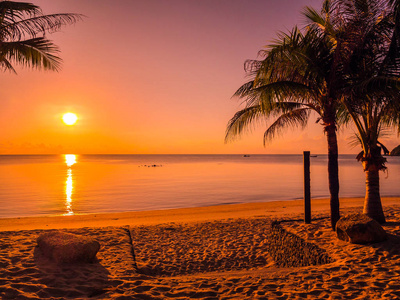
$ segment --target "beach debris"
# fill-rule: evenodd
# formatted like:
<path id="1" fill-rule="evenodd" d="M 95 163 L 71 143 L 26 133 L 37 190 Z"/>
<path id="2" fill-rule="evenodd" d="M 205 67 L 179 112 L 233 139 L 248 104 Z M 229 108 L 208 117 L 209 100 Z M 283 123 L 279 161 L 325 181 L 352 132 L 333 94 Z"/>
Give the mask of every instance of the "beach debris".
<path id="1" fill-rule="evenodd" d="M 274 221 L 271 225 L 271 231 L 268 240 L 267 248 L 269 253 L 278 267 L 298 267 L 314 265 L 322 265 L 334 262 L 325 250 L 312 243 L 307 242 L 300 237 L 290 232 L 286 231 L 278 221 Z"/>
<path id="2" fill-rule="evenodd" d="M 157 167 L 161 167 L 164 165 L 158 164 L 145 165 L 147 164 L 143 165 L 138 166 L 140 167 L 153 167 L 153 168 Z"/>
<path id="3" fill-rule="evenodd" d="M 93 262 L 100 248 L 100 244 L 91 237 L 85 236 L 55 230 L 41 234 L 37 239 L 38 247 L 44 256 L 45 256 L 59 264 L 68 263 L 88 263 Z"/>
<path id="4" fill-rule="evenodd" d="M 387 236 L 386 232 L 379 223 L 371 218 L 364 214 L 350 214 L 340 218 L 336 225 L 336 229 L 337 237 L 341 240 L 355 244 L 377 243 L 386 240 Z"/>
<path id="5" fill-rule="evenodd" d="M 136 258 L 135 249 L 134 240 L 132 234 L 131 227 L 128 225 L 126 229 L 129 237 L 129 242 L 131 246 L 131 253 L 133 261 L 133 267 L 137 272 L 138 270 L 138 268 Z"/>

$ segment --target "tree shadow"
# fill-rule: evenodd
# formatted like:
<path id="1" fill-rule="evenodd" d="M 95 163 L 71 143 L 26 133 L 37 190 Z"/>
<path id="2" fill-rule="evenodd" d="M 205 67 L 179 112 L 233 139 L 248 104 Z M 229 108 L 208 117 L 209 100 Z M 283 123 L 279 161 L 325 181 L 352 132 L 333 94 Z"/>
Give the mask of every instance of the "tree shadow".
<path id="1" fill-rule="evenodd" d="M 125 240 L 118 241 L 126 234 L 120 230 L 103 228 L 98 229 L 86 228 L 67 231 L 93 235 L 101 241 L 102 247 L 97 255 L 97 259 L 92 264 L 80 264 L 58 265 L 42 255 L 37 245 L 37 237 L 45 231 L 40 230 L 6 231 L 0 232 L 0 299 L 25 299 L 33 297 L 40 299 L 64 299 L 68 298 L 79 299 L 85 299 L 93 297 L 103 297 L 105 293 L 122 282 L 113 272 L 116 268 L 121 269 L 124 262 L 118 255 L 119 248 L 124 249 Z M 122 260 L 119 265 L 114 266 L 115 260 Z M 111 253 L 114 259 L 108 259 Z"/>
<path id="2" fill-rule="evenodd" d="M 50 297 L 63 297 L 88 298 L 98 296 L 107 292 L 110 285 L 109 277 L 110 273 L 104 266 L 100 264 L 97 258 L 91 263 L 62 264 L 58 264 L 45 257 L 37 246 L 34 248 L 34 258 L 35 264 L 39 271 L 37 280 L 43 287 L 38 295 L 38 296 L 43 298 Z"/>
<path id="3" fill-rule="evenodd" d="M 387 233 L 388 238 L 384 241 L 377 243 L 371 243 L 367 245 L 375 249 L 375 255 L 378 260 L 387 259 L 400 258 L 400 222 L 388 222 L 384 224 L 383 223 L 383 227 Z"/>

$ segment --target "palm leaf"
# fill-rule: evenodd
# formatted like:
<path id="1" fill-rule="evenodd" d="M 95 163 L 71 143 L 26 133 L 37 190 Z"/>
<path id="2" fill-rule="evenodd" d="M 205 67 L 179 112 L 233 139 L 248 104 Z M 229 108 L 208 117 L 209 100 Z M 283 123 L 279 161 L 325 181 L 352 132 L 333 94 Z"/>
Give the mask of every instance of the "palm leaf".
<path id="1" fill-rule="evenodd" d="M 19 18 L 23 15 L 25 14 L 29 16 L 32 16 L 37 15 L 42 13 L 41 8 L 31 3 L 22 2 L 6 1 L 1 1 L 0 4 L 0 13 L 5 16 L 3 17 L 8 20 L 11 20 L 15 17 Z"/>
<path id="2" fill-rule="evenodd" d="M 61 64 L 62 60 L 54 54 L 59 52 L 58 48 L 50 41 L 41 37 L 23 41 L 15 42 L 4 42 L 0 49 L 0 57 L 4 57 L 8 62 L 13 61 L 21 64 L 24 66 L 31 66 L 38 69 L 52 70 L 56 71 L 60 69 Z M 10 69 L 9 67 L 6 69 Z"/>
<path id="3" fill-rule="evenodd" d="M 382 76 L 375 76 L 361 81 L 354 84 L 348 89 L 348 93 L 352 95 L 368 95 L 378 97 L 384 95 L 392 95 L 398 98 L 399 94 L 400 86 L 400 78 L 393 77 L 389 77 L 381 75 Z"/>
<path id="4" fill-rule="evenodd" d="M 349 143 L 348 143 L 352 148 L 356 148 L 354 147 L 358 146 L 362 145 L 362 141 L 361 137 L 358 133 L 354 132 L 354 134 L 350 139 Z"/>
<path id="5" fill-rule="evenodd" d="M 247 107 L 235 113 L 235 114 L 232 118 L 228 123 L 226 131 L 225 139 L 225 143 L 241 135 L 244 129 L 249 129 L 249 125 L 256 121 L 265 120 L 265 115 L 263 110 L 260 105 L 253 106 Z"/>
<path id="6" fill-rule="evenodd" d="M 276 135 L 281 134 L 283 130 L 289 127 L 293 128 L 300 127 L 303 129 L 306 127 L 307 123 L 310 113 L 310 108 L 300 108 L 283 114 L 278 117 L 267 129 L 264 134 L 264 146 L 269 141 L 275 137 Z"/>
<path id="7" fill-rule="evenodd" d="M 282 102 L 292 99 L 296 99 L 300 103 L 307 103 L 307 101 L 314 96 L 312 90 L 306 85 L 298 82 L 290 81 L 277 81 L 279 82 L 274 82 L 252 89 L 251 91 L 259 95 L 260 100 L 263 102 L 271 102 L 271 98 L 272 99 Z"/>
<path id="8" fill-rule="evenodd" d="M 377 143 L 382 149 L 384 153 L 384 155 L 389 155 L 390 151 L 388 150 L 386 146 L 385 147 L 382 143 L 381 144 L 378 140 Z"/>
<path id="9" fill-rule="evenodd" d="M 254 81 L 250 81 L 244 84 L 236 91 L 232 97 L 239 97 L 241 98 L 246 97 L 253 88 L 254 84 Z"/>
<path id="10" fill-rule="evenodd" d="M 8 70 L 14 73 L 15 74 L 17 74 L 16 70 L 15 70 L 10 62 L 4 57 L 0 57 L 0 68 L 4 70 Z"/>
<path id="11" fill-rule="evenodd" d="M 39 34 L 45 33 L 46 31 L 50 32 L 54 32 L 58 30 L 63 26 L 73 24 L 83 19 L 83 15 L 77 14 L 54 14 L 52 15 L 46 15 L 38 16 L 27 19 L 14 21 L 7 24 L 2 25 L 0 29 L 6 39 L 11 40 L 20 40 L 24 38 L 28 38 L 35 37 Z"/>

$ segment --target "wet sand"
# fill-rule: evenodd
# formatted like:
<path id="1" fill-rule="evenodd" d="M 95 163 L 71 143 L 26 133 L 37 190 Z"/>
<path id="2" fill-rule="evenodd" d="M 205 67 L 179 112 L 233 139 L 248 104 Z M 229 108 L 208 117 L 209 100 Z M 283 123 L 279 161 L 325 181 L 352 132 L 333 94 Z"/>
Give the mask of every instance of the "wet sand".
<path id="1" fill-rule="evenodd" d="M 368 245 L 354 245 L 338 240 L 330 228 L 328 200 L 312 200 L 312 223 L 307 225 L 302 220 L 303 202 L 299 201 L 272 202 L 144 212 L 130 212 L 114 214 L 98 214 L 74 216 L 7 219 L 0 219 L 0 298 L 7 299 L 212 299 L 400 299 L 400 205 L 399 198 L 384 198 L 383 202 L 388 223 L 383 226 L 390 238 L 385 242 Z M 45 258 L 36 247 L 36 237 L 45 230 L 58 229 L 82 235 L 89 235 L 100 241 L 101 247 L 94 264 L 66 265 L 57 265 Z M 301 267 L 279 267 L 268 251 L 271 220 L 280 220 L 284 229 L 317 246 L 328 253 L 332 262 L 327 264 Z M 361 211 L 363 199 L 341 199 L 342 214 Z"/>

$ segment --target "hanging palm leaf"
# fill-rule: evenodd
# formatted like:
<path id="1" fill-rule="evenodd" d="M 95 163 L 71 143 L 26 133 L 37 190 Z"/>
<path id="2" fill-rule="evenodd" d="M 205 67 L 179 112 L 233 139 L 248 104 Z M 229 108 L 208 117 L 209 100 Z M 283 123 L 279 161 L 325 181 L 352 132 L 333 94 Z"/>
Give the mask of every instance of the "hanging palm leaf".
<path id="1" fill-rule="evenodd" d="M 30 3 L 7 1 L 0 1 L 0 68 L 4 71 L 8 70 L 16 73 L 14 65 L 18 64 L 24 67 L 30 67 L 40 69 L 58 71 L 60 68 L 62 60 L 58 55 L 59 51 L 58 47 L 51 41 L 46 38 L 45 34 L 57 31 L 63 26 L 72 24 L 82 20 L 83 16 L 79 14 L 60 14 L 44 15 L 39 7 Z"/>

